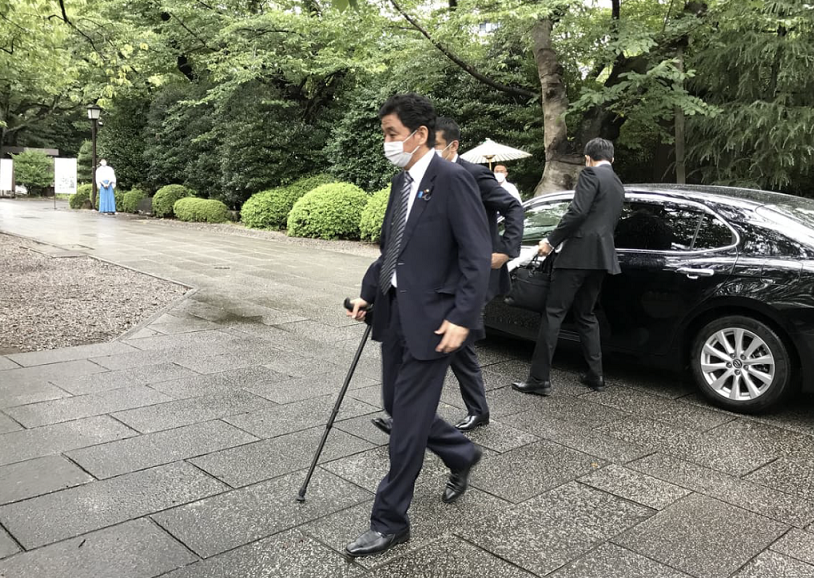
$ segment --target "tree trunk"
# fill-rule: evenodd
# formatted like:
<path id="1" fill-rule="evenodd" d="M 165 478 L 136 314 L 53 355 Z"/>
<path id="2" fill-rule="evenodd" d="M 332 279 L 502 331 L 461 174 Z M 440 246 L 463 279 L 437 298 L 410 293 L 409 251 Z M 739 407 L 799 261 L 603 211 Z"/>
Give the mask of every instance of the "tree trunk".
<path id="1" fill-rule="evenodd" d="M 574 188 L 578 174 L 584 163 L 583 156 L 573 149 L 568 140 L 567 128 L 564 116 L 568 108 L 568 100 L 562 76 L 563 71 L 556 53 L 553 49 L 551 35 L 554 24 L 552 20 L 547 18 L 536 23 L 532 31 L 534 46 L 534 54 L 542 91 L 541 98 L 544 120 L 545 167 L 542 178 L 535 189 L 534 195 L 539 196 L 547 193 Z"/>

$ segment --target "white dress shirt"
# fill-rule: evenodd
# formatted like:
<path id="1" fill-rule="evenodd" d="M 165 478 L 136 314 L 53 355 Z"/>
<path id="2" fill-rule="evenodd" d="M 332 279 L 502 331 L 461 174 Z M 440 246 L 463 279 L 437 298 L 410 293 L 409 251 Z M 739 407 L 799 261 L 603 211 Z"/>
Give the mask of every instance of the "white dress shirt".
<path id="1" fill-rule="evenodd" d="M 435 149 L 430 149 L 430 151 L 420 158 L 407 172 L 412 179 L 411 188 L 411 193 L 409 197 L 407 209 L 405 217 L 405 223 L 409 220 L 409 216 L 419 190 L 421 182 L 432 159 L 436 154 Z M 392 287 L 397 287 L 397 267 L 394 271 L 391 281 Z M 402 238 L 402 243 L 405 241 Z"/>
<path id="2" fill-rule="evenodd" d="M 501 185 L 506 191 L 520 202 L 522 203 L 522 199 L 518 190 L 516 186 L 511 183 L 504 181 Z"/>

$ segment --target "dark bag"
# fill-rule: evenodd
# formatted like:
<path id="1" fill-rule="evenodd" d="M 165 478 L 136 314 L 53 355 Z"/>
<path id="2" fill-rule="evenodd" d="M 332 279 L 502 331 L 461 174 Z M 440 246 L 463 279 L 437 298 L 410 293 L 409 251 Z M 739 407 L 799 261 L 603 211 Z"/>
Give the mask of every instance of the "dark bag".
<path id="1" fill-rule="evenodd" d="M 511 290 L 504 300 L 507 305 L 524 309 L 539 313 L 544 311 L 551 280 L 551 275 L 553 267 L 553 259 L 549 257 L 541 260 L 537 254 L 527 265 L 514 269 L 511 273 Z"/>

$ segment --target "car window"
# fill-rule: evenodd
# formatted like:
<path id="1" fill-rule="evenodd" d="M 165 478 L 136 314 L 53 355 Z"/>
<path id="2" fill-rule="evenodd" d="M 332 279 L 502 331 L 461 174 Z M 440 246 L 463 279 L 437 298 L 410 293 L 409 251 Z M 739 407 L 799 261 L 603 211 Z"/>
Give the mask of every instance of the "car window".
<path id="1" fill-rule="evenodd" d="M 730 228 L 722 221 L 718 218 L 709 214 L 704 215 L 693 246 L 693 250 L 703 250 L 720 248 L 732 245 L 734 241 L 733 234 Z"/>
<path id="2" fill-rule="evenodd" d="M 691 208 L 672 203 L 626 201 L 615 234 L 616 248 L 670 251 L 688 251 L 692 249 L 692 244 L 704 213 Z"/>
<path id="3" fill-rule="evenodd" d="M 566 212 L 569 205 L 569 201 L 562 201 L 538 205 L 528 208 L 525 213 L 524 226 L 524 230 L 522 240 L 522 245 L 532 245 L 538 243 L 556 228 L 561 218 Z"/>

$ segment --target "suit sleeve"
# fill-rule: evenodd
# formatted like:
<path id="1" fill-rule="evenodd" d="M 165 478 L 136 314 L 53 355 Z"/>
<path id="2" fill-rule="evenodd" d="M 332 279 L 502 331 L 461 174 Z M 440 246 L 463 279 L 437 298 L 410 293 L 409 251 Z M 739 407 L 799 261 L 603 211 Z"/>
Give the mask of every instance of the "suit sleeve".
<path id="1" fill-rule="evenodd" d="M 599 180 L 593 168 L 587 167 L 580 172 L 574 197 L 567 211 L 554 231 L 548 235 L 548 240 L 552 247 L 556 247 L 575 233 L 586 219 L 599 189 Z"/>
<path id="2" fill-rule="evenodd" d="M 448 213 L 452 230 L 458 249 L 458 265 L 462 274 L 455 295 L 455 305 L 446 318 L 450 323 L 471 329 L 478 326 L 488 287 L 491 264 L 492 246 L 486 214 L 475 180 L 466 170 L 459 170 L 452 174 L 450 206 Z"/>
<path id="3" fill-rule="evenodd" d="M 504 218 L 504 232 L 500 239 L 501 249 L 497 251 L 505 254 L 512 258 L 519 256 L 521 247 L 524 218 L 524 210 L 521 203 L 497 182 L 492 172 L 484 168 L 477 176 L 478 185 L 481 193 L 483 205 L 490 210 L 500 213 Z"/>
<path id="4" fill-rule="evenodd" d="M 376 297 L 379 293 L 378 287 L 379 283 L 379 276 L 383 261 L 384 253 L 386 245 L 387 227 L 391 210 L 393 198 L 393 188 L 396 178 L 391 179 L 391 192 L 382 225 L 380 236 L 380 256 L 370 265 L 363 278 L 360 295 L 366 302 L 371 304 L 375 302 Z"/>

